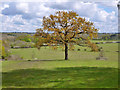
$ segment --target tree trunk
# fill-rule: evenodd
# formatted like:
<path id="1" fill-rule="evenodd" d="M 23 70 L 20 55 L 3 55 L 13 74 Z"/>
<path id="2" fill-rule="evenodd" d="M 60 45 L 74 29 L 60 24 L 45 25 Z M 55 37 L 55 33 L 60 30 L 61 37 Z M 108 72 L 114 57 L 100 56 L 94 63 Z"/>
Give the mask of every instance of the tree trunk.
<path id="1" fill-rule="evenodd" d="M 68 60 L 68 46 L 66 42 L 65 45 L 65 60 Z"/>

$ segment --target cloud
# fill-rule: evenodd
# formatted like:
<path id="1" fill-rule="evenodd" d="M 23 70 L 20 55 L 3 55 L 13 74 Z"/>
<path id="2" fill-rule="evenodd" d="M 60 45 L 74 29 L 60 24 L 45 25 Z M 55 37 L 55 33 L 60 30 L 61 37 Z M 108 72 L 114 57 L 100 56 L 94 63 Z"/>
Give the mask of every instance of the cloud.
<path id="1" fill-rule="evenodd" d="M 105 22 L 109 16 L 112 20 L 112 17 L 114 20 L 115 14 L 111 14 L 111 12 L 108 12 L 102 8 L 99 8 L 99 7 L 98 3 L 88 3 L 90 2 L 85 3 L 80 1 L 78 2 L 66 2 L 60 3 L 56 2 L 52 3 L 53 2 L 49 3 L 46 3 L 45 6 L 51 8 L 59 10 L 72 10 L 78 13 L 81 17 L 86 17 L 91 19 L 89 20 L 96 21 L 100 21 L 101 23 L 101 21 Z"/>
<path id="2" fill-rule="evenodd" d="M 2 21 L 3 30 L 6 31 L 35 31 L 36 28 L 40 28 L 42 24 L 42 20 L 43 16 L 48 16 L 51 14 L 55 14 L 56 11 L 61 10 L 67 11 L 72 10 L 78 13 L 81 17 L 85 17 L 87 21 L 88 20 L 94 22 L 96 27 L 100 29 L 99 33 L 100 32 L 117 32 L 117 18 L 118 20 L 117 13 L 117 8 L 115 2 L 114 3 L 114 4 L 110 2 L 109 3 L 107 2 L 100 3 L 92 2 L 93 3 L 88 2 L 84 3 L 86 2 L 76 1 L 72 2 L 67 0 L 65 1 L 60 1 L 56 0 L 58 1 L 52 2 L 16 2 L 5 3 L 1 6 L 0 11 L 1 12 L 0 16 L 2 16 Z M 110 8 L 108 7 L 113 8 L 115 9 L 108 9 Z"/>
<path id="3" fill-rule="evenodd" d="M 7 32 L 11 32 L 9 31 L 14 32 L 35 32 L 36 29 L 41 27 L 42 22 L 41 24 L 41 22 L 42 20 L 38 18 L 27 20 L 28 19 L 23 19 L 21 15 L 10 16 L 2 15 L 2 21 L 0 23 L 2 26 L 2 31 Z"/>
<path id="4" fill-rule="evenodd" d="M 73 4 L 73 6 L 74 10 L 78 12 L 80 16 L 84 16 L 92 18 L 92 16 L 93 18 L 96 13 L 98 8 L 97 9 L 97 4 L 93 3 L 87 3 L 81 2 L 77 3 L 77 2 Z"/>
<path id="5" fill-rule="evenodd" d="M 28 3 L 16 3 L 16 6 L 17 10 L 20 10 L 25 13 L 28 13 L 30 8 L 29 7 Z"/>
<path id="6" fill-rule="evenodd" d="M 25 19 L 31 19 L 35 16 L 33 12 L 33 14 L 30 14 L 30 9 L 29 11 L 28 3 L 19 3 L 11 2 L 13 3 L 9 3 L 9 7 L 3 9 L 2 12 L 3 15 L 13 16 L 16 15 L 23 15 L 21 16 Z"/>
<path id="7" fill-rule="evenodd" d="M 24 25 L 24 23 L 16 21 L 13 23 L 19 25 Z"/>
<path id="8" fill-rule="evenodd" d="M 2 10 L 2 14 L 7 15 L 13 15 L 22 14 L 23 12 L 22 11 L 17 9 L 16 6 L 16 4 L 15 3 L 11 3 L 7 6 L 9 7 L 6 7 L 6 8 Z"/>
<path id="9" fill-rule="evenodd" d="M 113 8 L 117 7 L 118 1 L 119 0 L 110 0 L 112 1 L 107 2 L 109 1 L 103 2 L 99 2 L 99 4 L 100 4 L 107 7 L 113 7 Z"/>
<path id="10" fill-rule="evenodd" d="M 45 15 L 49 14 L 51 12 L 56 11 L 54 9 L 50 9 L 50 8 L 44 6 L 44 3 L 33 3 L 35 2 L 31 3 L 16 3 L 14 2 L 13 4 L 13 2 L 9 4 L 9 7 L 3 9 L 2 12 L 3 15 L 13 16 L 16 15 L 22 15 L 22 18 L 26 19 L 41 18 Z"/>
<path id="11" fill-rule="evenodd" d="M 104 22 L 100 23 L 102 22 L 94 22 L 94 25 L 98 28 L 100 33 L 117 33 L 118 31 L 118 26 L 117 28 L 118 24 L 117 22 L 106 22 L 108 23 Z"/>
<path id="12" fill-rule="evenodd" d="M 45 3 L 45 7 L 53 8 L 54 9 L 61 10 L 65 9 L 69 10 L 73 7 L 70 7 L 74 4 L 71 2 L 61 2 L 63 3 L 59 2 L 47 2 L 49 3 Z M 59 1 L 60 0 L 58 0 L 58 1 Z"/>

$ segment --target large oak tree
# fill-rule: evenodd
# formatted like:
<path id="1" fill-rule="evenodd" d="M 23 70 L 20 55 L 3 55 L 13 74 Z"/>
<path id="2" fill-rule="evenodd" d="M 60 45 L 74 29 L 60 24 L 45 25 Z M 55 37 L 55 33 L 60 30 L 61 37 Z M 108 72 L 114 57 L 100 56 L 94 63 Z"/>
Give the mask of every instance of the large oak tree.
<path id="1" fill-rule="evenodd" d="M 98 50 L 96 45 L 95 44 L 90 42 L 90 39 L 94 38 L 92 37 L 96 38 L 97 36 L 98 28 L 97 30 L 93 24 L 93 22 L 87 21 L 86 22 L 85 18 L 81 18 L 76 12 L 71 11 L 67 12 L 63 11 L 59 11 L 54 14 L 56 15 L 52 15 L 45 17 L 44 15 L 43 19 L 43 23 L 42 24 L 43 28 L 36 29 L 36 33 L 35 35 L 38 39 L 36 45 L 39 49 L 44 44 L 57 46 L 58 44 L 62 45 L 60 44 L 64 45 L 65 51 L 65 60 L 69 59 L 68 58 L 68 45 L 72 46 L 74 42 L 75 44 L 77 39 L 86 41 L 87 45 L 88 43 L 94 51 L 97 51 Z"/>

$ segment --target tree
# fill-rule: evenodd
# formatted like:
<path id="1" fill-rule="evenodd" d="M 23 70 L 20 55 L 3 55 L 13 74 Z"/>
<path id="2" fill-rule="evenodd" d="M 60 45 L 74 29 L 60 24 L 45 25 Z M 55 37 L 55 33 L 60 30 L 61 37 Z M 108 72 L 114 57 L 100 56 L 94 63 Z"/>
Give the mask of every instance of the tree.
<path id="1" fill-rule="evenodd" d="M 19 40 L 27 42 L 31 42 L 31 40 L 32 36 L 25 34 L 19 36 L 18 35 L 17 40 Z"/>
<path id="2" fill-rule="evenodd" d="M 7 57 L 10 55 L 10 49 L 8 41 L 2 40 L 0 40 L 0 48 L 1 46 L 0 51 L 0 56 L 2 59 L 6 59 L 4 58 Z"/>
<path id="3" fill-rule="evenodd" d="M 54 14 L 56 15 L 50 15 L 49 17 L 45 17 L 44 15 L 43 19 L 43 23 L 42 24 L 43 28 L 36 29 L 36 32 L 35 37 L 39 38 L 38 39 L 37 46 L 39 48 L 45 43 L 49 45 L 52 45 L 57 46 L 59 44 L 63 44 L 65 48 L 65 60 L 69 59 L 68 58 L 68 45 L 73 46 L 77 39 L 86 40 L 86 42 L 91 44 L 90 41 L 90 39 L 97 37 L 97 35 L 98 29 L 95 28 L 92 22 L 86 21 L 85 18 L 83 18 L 79 17 L 77 13 L 72 11 L 67 12 L 63 11 L 59 11 Z"/>

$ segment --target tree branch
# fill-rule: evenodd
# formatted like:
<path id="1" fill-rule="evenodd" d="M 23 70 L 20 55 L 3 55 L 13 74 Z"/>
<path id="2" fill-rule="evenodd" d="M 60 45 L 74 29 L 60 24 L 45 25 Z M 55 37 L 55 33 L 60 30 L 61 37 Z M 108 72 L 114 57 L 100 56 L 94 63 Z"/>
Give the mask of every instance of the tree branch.
<path id="1" fill-rule="evenodd" d="M 71 39 L 75 37 L 75 31 L 72 37 L 69 38 Z"/>

